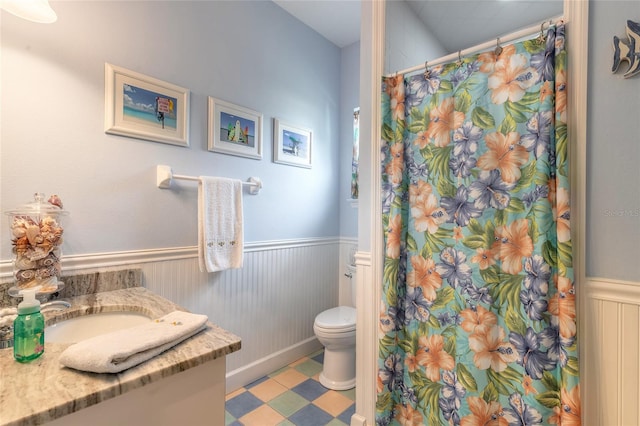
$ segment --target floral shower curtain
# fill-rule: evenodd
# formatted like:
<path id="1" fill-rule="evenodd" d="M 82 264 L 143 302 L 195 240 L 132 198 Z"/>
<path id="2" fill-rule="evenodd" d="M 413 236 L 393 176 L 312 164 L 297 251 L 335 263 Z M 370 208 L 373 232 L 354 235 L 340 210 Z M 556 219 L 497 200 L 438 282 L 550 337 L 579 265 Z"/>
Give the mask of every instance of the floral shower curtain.
<path id="1" fill-rule="evenodd" d="M 546 36 L 505 46 L 501 52 L 487 52 L 433 68 L 420 75 L 387 77 L 383 80 L 382 178 L 385 251 L 383 293 L 380 311 L 378 390 L 376 420 L 378 424 L 427 425 L 580 425 L 575 295 L 570 234 L 569 180 L 566 114 L 566 59 L 564 25 L 549 28 Z"/>

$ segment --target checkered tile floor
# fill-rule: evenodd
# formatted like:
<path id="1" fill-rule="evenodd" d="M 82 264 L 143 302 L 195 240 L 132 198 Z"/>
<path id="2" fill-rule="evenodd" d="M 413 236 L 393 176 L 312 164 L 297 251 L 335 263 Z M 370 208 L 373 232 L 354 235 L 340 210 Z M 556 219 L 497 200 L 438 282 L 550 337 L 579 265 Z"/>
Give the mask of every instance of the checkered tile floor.
<path id="1" fill-rule="evenodd" d="M 231 393 L 226 396 L 225 422 L 227 426 L 340 426 L 350 425 L 350 419 L 355 409 L 355 389 L 344 391 L 335 391 L 324 388 L 318 381 L 318 376 L 322 369 L 323 352 L 321 351 L 303 358 L 286 367 Z"/>

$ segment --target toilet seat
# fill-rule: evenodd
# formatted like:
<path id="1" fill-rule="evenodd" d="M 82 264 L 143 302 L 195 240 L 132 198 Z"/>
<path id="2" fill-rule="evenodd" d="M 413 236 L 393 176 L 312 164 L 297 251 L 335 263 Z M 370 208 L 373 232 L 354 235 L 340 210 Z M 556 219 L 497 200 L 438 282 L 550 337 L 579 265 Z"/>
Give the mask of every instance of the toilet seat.
<path id="1" fill-rule="evenodd" d="M 355 330 L 356 322 L 356 309 L 349 306 L 340 306 L 325 311 L 316 316 L 314 325 L 315 327 L 327 332 L 334 333 L 342 333 Z"/>

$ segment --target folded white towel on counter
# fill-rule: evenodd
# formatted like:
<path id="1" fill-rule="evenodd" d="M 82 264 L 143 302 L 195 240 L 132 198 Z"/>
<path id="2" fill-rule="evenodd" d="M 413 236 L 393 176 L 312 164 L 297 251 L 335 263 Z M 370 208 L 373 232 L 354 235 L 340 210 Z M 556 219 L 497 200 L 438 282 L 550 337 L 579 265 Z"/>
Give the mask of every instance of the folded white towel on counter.
<path id="1" fill-rule="evenodd" d="M 146 361 L 154 357 L 206 328 L 208 316 L 179 311 L 175 311 L 160 318 L 141 325 L 97 336 L 81 341 L 70 346 L 62 352 L 59 359 L 63 365 L 74 369 L 99 373 L 117 373 Z"/>
<path id="2" fill-rule="evenodd" d="M 199 265 L 202 272 L 214 272 L 229 269 L 241 268 L 243 264 L 243 221 L 242 184 L 240 180 L 225 178 L 200 176 L 198 190 L 198 241 Z"/>

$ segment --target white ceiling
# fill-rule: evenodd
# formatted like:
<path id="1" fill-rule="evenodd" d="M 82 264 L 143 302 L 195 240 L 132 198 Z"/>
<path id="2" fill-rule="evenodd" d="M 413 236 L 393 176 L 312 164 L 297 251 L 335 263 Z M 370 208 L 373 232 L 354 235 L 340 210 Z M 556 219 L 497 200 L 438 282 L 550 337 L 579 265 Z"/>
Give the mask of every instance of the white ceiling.
<path id="1" fill-rule="evenodd" d="M 453 52 L 464 49 L 526 27 L 540 23 L 546 19 L 562 15 L 563 7 L 562 0 L 431 0 L 404 0 L 448 51 Z M 339 47 L 347 46 L 359 40 L 360 36 L 360 0 L 274 0 L 275 3 L 312 28 Z"/>
<path id="2" fill-rule="evenodd" d="M 278 5 L 336 45 L 341 48 L 352 44 L 360 39 L 360 28 L 361 6 L 360 0 L 272 0 Z"/>

